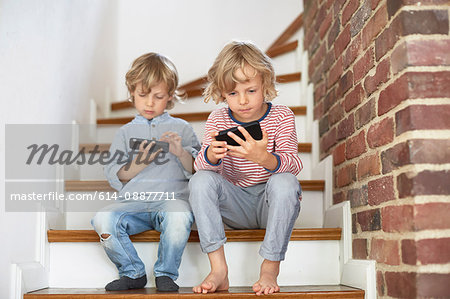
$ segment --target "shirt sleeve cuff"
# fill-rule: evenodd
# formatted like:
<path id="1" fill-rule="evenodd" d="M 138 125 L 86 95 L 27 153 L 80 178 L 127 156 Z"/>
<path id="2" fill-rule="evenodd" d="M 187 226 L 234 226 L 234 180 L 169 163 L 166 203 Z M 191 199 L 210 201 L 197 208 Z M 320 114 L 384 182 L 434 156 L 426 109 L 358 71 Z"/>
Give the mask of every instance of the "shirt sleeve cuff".
<path id="1" fill-rule="evenodd" d="M 220 159 L 217 164 L 214 164 L 209 161 L 207 157 L 207 151 L 209 147 L 208 145 L 204 151 L 204 156 L 205 160 L 209 165 L 214 166 L 219 166 L 222 162 L 222 160 Z"/>
<path id="2" fill-rule="evenodd" d="M 118 191 L 119 191 L 123 188 L 123 184 L 120 180 L 118 176 L 118 171 L 126 164 L 116 164 L 112 166 L 111 167 L 107 174 L 107 178 L 111 186 L 112 187 Z"/>
<path id="3" fill-rule="evenodd" d="M 279 169 L 281 165 L 281 160 L 279 156 L 280 155 L 278 155 L 274 153 L 270 153 L 275 156 L 277 160 L 277 166 L 274 170 L 270 170 L 266 168 L 263 168 L 267 171 L 271 173 L 274 173 L 279 170 Z"/>

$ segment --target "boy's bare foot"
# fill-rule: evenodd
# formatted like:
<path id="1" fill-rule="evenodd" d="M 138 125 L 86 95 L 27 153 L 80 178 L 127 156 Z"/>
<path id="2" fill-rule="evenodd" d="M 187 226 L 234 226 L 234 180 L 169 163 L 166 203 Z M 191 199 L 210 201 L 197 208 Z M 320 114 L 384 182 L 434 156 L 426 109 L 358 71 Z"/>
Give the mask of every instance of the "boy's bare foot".
<path id="1" fill-rule="evenodd" d="M 265 259 L 261 265 L 260 275 L 260 279 L 253 285 L 253 291 L 257 294 L 255 295 L 271 294 L 275 292 L 279 292 L 280 288 L 277 283 L 277 278 L 279 271 L 280 261 L 271 261 Z"/>
<path id="2" fill-rule="evenodd" d="M 228 290 L 229 286 L 229 282 L 227 272 L 225 271 L 221 271 L 223 272 L 211 272 L 204 280 L 200 285 L 193 287 L 193 292 L 196 293 L 212 293 L 216 291 L 219 291 Z"/>
<path id="3" fill-rule="evenodd" d="M 211 272 L 204 280 L 200 285 L 193 287 L 193 293 L 212 293 L 216 291 L 228 290 L 229 286 L 228 273 L 228 268 L 226 262 L 223 245 L 215 251 L 208 253 L 208 257 L 210 262 L 211 268 Z"/>

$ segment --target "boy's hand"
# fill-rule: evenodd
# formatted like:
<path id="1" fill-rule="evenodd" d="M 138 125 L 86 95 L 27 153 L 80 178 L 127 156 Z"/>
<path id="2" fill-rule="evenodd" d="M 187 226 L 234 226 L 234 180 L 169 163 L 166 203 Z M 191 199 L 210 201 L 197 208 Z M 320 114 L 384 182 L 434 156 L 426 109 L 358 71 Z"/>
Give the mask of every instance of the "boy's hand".
<path id="1" fill-rule="evenodd" d="M 209 161 L 213 164 L 217 164 L 220 159 L 224 158 L 227 154 L 227 143 L 224 141 L 218 141 L 214 138 L 219 134 L 218 131 L 215 131 L 210 134 L 212 141 L 207 151 L 207 157 Z"/>
<path id="2" fill-rule="evenodd" d="M 147 140 L 145 140 L 140 144 L 139 149 L 139 154 L 135 158 L 133 162 L 136 164 L 145 164 L 147 165 L 151 163 L 157 156 L 162 150 L 163 149 L 158 149 L 157 151 L 153 152 L 150 153 L 150 151 L 153 147 L 156 144 L 153 141 L 147 144 Z"/>
<path id="3" fill-rule="evenodd" d="M 140 144 L 139 148 L 139 152 L 136 156 L 131 163 L 124 165 L 117 173 L 120 180 L 128 181 L 132 179 L 140 172 L 152 162 L 162 150 L 162 148 L 154 152 L 149 152 L 155 143 L 153 141 L 147 144 L 147 139 Z"/>
<path id="4" fill-rule="evenodd" d="M 183 168 L 187 171 L 191 173 L 193 172 L 193 164 L 194 160 L 191 154 L 182 147 L 182 138 L 175 132 L 171 132 L 169 131 L 164 133 L 160 139 L 160 141 L 168 142 L 169 144 L 169 152 L 176 156 L 183 166 Z"/>
<path id="5" fill-rule="evenodd" d="M 178 157 L 181 157 L 185 152 L 185 151 L 182 146 L 182 138 L 175 132 L 171 132 L 169 131 L 164 133 L 160 139 L 160 141 L 168 142 L 169 144 L 169 152 L 173 154 Z"/>
<path id="6" fill-rule="evenodd" d="M 229 151 L 228 155 L 244 158 L 266 168 L 271 169 L 275 169 L 278 162 L 277 162 L 276 158 L 267 151 L 268 138 L 268 134 L 266 130 L 262 128 L 262 135 L 263 135 L 261 140 L 255 140 L 241 125 L 238 128 L 245 138 L 245 141 L 235 134 L 229 131 L 227 135 L 234 139 L 241 146 L 236 146 L 228 145 L 226 146 Z M 273 168 L 273 158 L 275 161 L 275 165 Z"/>

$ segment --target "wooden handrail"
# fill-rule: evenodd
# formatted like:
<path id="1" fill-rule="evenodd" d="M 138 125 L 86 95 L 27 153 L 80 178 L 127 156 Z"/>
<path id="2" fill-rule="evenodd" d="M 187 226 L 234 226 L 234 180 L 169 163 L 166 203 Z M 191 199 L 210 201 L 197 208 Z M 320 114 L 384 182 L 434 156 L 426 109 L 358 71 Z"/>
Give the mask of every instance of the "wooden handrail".
<path id="1" fill-rule="evenodd" d="M 79 180 L 65 180 L 65 192 L 92 192 L 96 191 L 103 192 L 115 192 L 116 190 L 111 187 L 107 180 L 84 180 L 86 181 Z M 323 191 L 326 183 L 322 180 L 299 180 L 303 191 Z"/>
<path id="2" fill-rule="evenodd" d="M 47 230 L 48 242 L 99 242 L 99 235 L 93 230 Z M 307 229 L 294 229 L 291 235 L 291 241 L 331 240 L 341 240 L 341 228 L 309 228 Z M 253 230 L 226 230 L 225 233 L 227 238 L 227 242 L 248 242 L 263 241 L 265 234 L 265 229 L 255 229 Z M 136 242 L 160 242 L 160 232 L 153 230 L 145 231 L 145 232 L 130 236 L 131 241 Z M 192 231 L 188 240 L 190 242 L 199 242 L 198 231 Z"/>
<path id="3" fill-rule="evenodd" d="M 290 38 L 302 27 L 303 23 L 303 13 L 301 13 L 288 27 L 272 44 L 267 51 L 268 52 L 272 50 L 274 48 L 283 45 Z"/>

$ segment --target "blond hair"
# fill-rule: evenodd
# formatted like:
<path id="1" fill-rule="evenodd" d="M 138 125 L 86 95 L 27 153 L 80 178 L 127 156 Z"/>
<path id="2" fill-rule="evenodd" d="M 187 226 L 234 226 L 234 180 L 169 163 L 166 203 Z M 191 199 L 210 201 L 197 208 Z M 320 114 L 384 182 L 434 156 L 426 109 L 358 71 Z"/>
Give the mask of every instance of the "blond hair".
<path id="1" fill-rule="evenodd" d="M 249 77 L 244 71 L 246 66 L 252 67 L 257 73 L 261 75 L 263 87 L 264 100 L 270 101 L 277 96 L 277 91 L 275 88 L 275 73 L 270 58 L 266 55 L 256 46 L 253 43 L 244 41 L 232 41 L 224 47 L 217 57 L 214 63 L 208 72 L 208 84 L 203 94 L 206 103 L 212 98 L 218 104 L 226 99 L 222 95 L 223 92 L 229 92 L 233 90 L 237 83 L 242 83 L 243 81 L 238 79 L 234 73 L 240 68 L 248 81 Z"/>
<path id="2" fill-rule="evenodd" d="M 137 84 L 141 83 L 144 92 L 146 93 L 150 92 L 152 87 L 162 82 L 166 84 L 169 96 L 170 96 L 177 100 L 182 100 L 185 95 L 177 91 L 178 83 L 178 74 L 175 65 L 166 57 L 160 54 L 151 52 L 143 55 L 134 60 L 130 69 L 126 75 L 126 83 L 131 100 L 134 104 L 134 98 L 132 94 L 135 90 Z M 170 109 L 174 107 L 174 101 L 172 100 L 167 103 L 166 109 Z"/>

